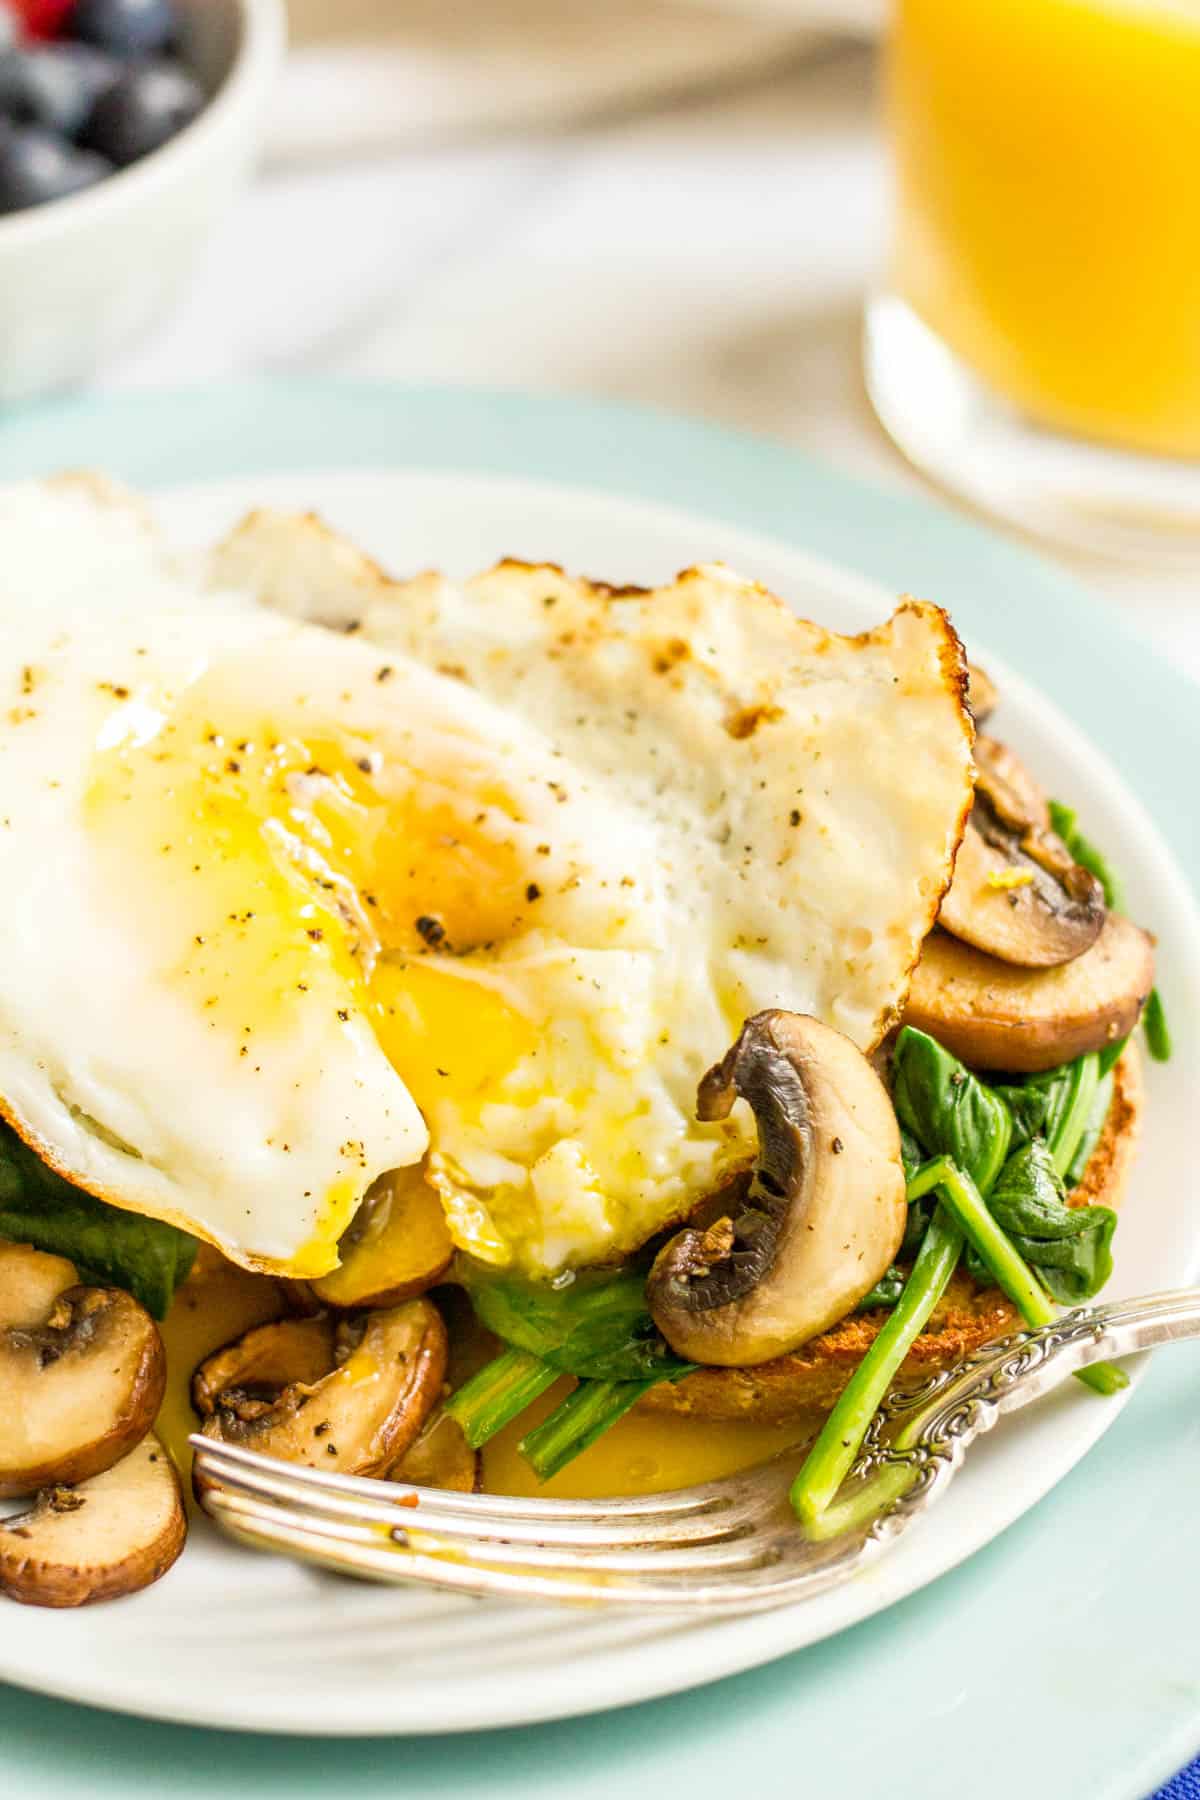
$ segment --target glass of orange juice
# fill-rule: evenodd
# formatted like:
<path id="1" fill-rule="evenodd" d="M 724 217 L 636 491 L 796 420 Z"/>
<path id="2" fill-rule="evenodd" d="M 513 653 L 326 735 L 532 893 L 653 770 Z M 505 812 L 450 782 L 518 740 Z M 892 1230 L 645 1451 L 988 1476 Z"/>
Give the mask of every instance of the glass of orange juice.
<path id="1" fill-rule="evenodd" d="M 866 353 L 868 386 L 882 423 L 912 460 L 951 487 L 1031 528 L 1104 551 L 1200 556 L 1200 0 L 895 0 L 886 99 L 895 170 L 895 229 L 888 287 L 868 308 Z"/>

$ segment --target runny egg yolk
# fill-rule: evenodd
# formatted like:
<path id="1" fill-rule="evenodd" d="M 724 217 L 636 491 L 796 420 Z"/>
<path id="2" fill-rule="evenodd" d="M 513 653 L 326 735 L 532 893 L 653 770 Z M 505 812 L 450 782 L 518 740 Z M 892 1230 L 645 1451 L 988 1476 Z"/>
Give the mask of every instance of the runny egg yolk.
<path id="1" fill-rule="evenodd" d="M 536 1026 L 488 982 L 482 962 L 500 943 L 533 923 L 529 878 L 513 834 L 522 821 L 513 796 L 466 764 L 457 786 L 452 769 L 433 779 L 356 737 L 301 733 L 261 720 L 232 727 L 193 701 L 157 726 L 97 752 L 84 807 L 90 842 L 162 959 L 159 976 L 181 989 L 225 1040 L 247 1080 L 263 1073 L 273 1036 L 294 1031 L 308 1008 L 325 1007 L 346 1030 L 365 1021 L 425 1117 L 447 1100 L 463 1115 L 477 1114 L 492 1084 L 536 1048 Z M 338 1181 L 325 1196 L 303 1273 L 327 1269 L 359 1195 L 353 1182 Z"/>
<path id="2" fill-rule="evenodd" d="M 393 1066 L 402 1074 L 420 1110 L 427 1113 L 447 1093 L 461 1103 L 483 1098 L 490 1084 L 533 1049 L 536 1037 L 529 1023 L 490 988 L 443 970 L 429 960 L 407 957 L 380 962 L 369 984 L 371 1015 L 377 1037 Z"/>

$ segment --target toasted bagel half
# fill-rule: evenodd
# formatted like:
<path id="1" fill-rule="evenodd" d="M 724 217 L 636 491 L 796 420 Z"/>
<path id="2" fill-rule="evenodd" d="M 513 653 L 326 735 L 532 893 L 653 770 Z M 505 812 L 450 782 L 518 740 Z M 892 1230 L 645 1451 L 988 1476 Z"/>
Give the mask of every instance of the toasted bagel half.
<path id="1" fill-rule="evenodd" d="M 853 1314 L 794 1351 L 761 1364 L 739 1368 L 703 1368 L 673 1386 L 665 1383 L 651 1390 L 639 1405 L 643 1411 L 731 1421 L 752 1417 L 764 1423 L 782 1422 L 804 1411 L 830 1409 L 889 1316 L 884 1310 Z M 982 1287 L 960 1268 L 901 1369 L 901 1379 L 916 1382 L 956 1362 L 994 1338 L 1021 1327 L 1017 1310 L 997 1287 Z M 1113 1093 L 1104 1128 L 1081 1180 L 1069 1197 L 1070 1204 L 1118 1207 L 1136 1147 L 1143 1107 L 1142 1069 L 1138 1050 L 1130 1043 L 1115 1066 Z"/>

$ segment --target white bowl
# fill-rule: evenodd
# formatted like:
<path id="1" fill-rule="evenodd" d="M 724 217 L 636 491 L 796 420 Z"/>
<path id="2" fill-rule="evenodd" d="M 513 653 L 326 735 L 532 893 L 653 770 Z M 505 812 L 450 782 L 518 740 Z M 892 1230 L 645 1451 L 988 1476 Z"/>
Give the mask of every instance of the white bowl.
<path id="1" fill-rule="evenodd" d="M 177 0 L 184 23 L 184 59 L 212 97 L 196 120 L 160 150 L 80 194 L 0 218 L 0 403 L 17 401 L 87 379 L 114 349 L 136 336 L 171 299 L 188 274 L 213 224 L 247 171 L 263 125 L 269 91 L 282 57 L 285 35 L 282 0 Z"/>

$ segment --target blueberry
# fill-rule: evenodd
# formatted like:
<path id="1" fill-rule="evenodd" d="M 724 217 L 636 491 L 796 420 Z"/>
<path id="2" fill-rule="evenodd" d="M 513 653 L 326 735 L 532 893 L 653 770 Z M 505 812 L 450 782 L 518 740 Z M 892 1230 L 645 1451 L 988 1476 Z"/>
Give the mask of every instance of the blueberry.
<path id="1" fill-rule="evenodd" d="M 179 22 L 172 0 L 77 0 L 65 23 L 66 35 L 125 58 L 154 54 L 174 43 Z"/>
<path id="2" fill-rule="evenodd" d="M 58 136 L 34 126 L 17 127 L 6 121 L 0 121 L 0 214 L 14 212 L 75 193 L 93 184 L 111 171 L 111 165 L 101 156 L 77 150 Z"/>
<path id="3" fill-rule="evenodd" d="M 164 60 L 133 65 L 97 99 L 80 142 L 122 167 L 154 151 L 187 125 L 201 111 L 206 97 L 196 81 L 179 66 Z"/>
<path id="4" fill-rule="evenodd" d="M 0 110 L 17 123 L 38 125 L 68 138 L 77 137 L 100 94 L 120 76 L 120 65 L 112 58 L 90 46 L 63 43 L 17 51 L 0 61 Z"/>

